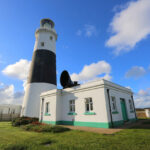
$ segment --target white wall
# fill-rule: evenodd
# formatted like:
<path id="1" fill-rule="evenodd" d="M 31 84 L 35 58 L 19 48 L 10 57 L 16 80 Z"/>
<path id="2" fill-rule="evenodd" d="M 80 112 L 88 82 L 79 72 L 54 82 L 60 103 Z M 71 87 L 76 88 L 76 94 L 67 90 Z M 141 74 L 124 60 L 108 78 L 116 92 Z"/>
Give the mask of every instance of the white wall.
<path id="1" fill-rule="evenodd" d="M 51 84 L 47 83 L 42 83 L 38 82 L 40 83 L 28 83 L 26 87 L 25 94 L 23 102 L 21 116 L 25 116 L 36 117 L 38 118 L 39 117 L 40 105 L 40 94 L 45 91 L 51 90 L 52 89 L 56 89 L 56 85 Z"/>
<path id="2" fill-rule="evenodd" d="M 107 119 L 106 109 L 104 93 L 104 88 L 99 88 L 101 87 L 94 89 L 82 89 L 82 91 L 76 91 L 75 93 L 73 92 L 68 92 L 64 90 L 63 95 L 62 102 L 63 100 L 62 107 L 63 108 L 62 115 L 62 119 L 66 121 L 70 121 L 75 120 L 73 121 L 90 122 L 105 122 L 109 121 Z M 85 115 L 85 98 L 89 98 L 87 97 L 91 97 L 93 101 L 93 112 L 97 113 L 95 114 L 97 115 Z M 75 99 L 75 106 L 77 115 L 74 116 L 68 115 L 69 111 L 69 101 L 73 99 Z"/>
<path id="3" fill-rule="evenodd" d="M 50 30 L 42 28 L 39 28 L 36 32 L 36 39 L 34 49 L 34 51 L 40 49 L 44 49 L 49 50 L 55 53 L 56 53 L 56 41 L 57 37 L 56 32 L 54 29 L 50 29 Z M 41 46 L 41 42 L 44 42 L 44 46 Z M 50 38 L 52 35 L 52 41 Z"/>
<path id="4" fill-rule="evenodd" d="M 41 116 L 42 118 L 41 114 L 42 108 L 42 99 L 44 99 L 43 107 L 44 105 L 43 110 L 43 120 L 46 121 L 56 121 L 56 114 L 57 116 L 56 112 L 57 114 L 56 110 L 57 96 L 57 92 L 59 92 L 59 90 L 55 89 L 51 90 L 51 92 L 56 94 L 49 95 L 46 91 L 43 97 L 42 95 L 40 98 L 40 112 L 39 119 L 41 122 Z M 50 110 L 50 116 L 46 116 L 45 114 L 46 110 L 45 111 L 46 107 L 46 103 L 49 102 L 50 108 L 49 106 Z M 58 112 L 60 108 L 61 110 L 61 106 L 59 109 L 58 107 Z"/>
<path id="5" fill-rule="evenodd" d="M 112 120 L 114 121 L 118 121 L 123 120 L 122 112 L 121 107 L 120 98 L 123 98 L 125 101 L 127 113 L 128 119 L 134 119 L 135 117 L 135 112 L 131 112 L 129 103 L 129 99 L 132 100 L 131 95 L 132 97 L 132 92 L 128 92 L 124 90 L 120 89 L 118 89 L 108 86 L 107 87 L 106 85 L 105 90 L 107 105 L 107 110 L 109 115 L 108 119 L 109 117 L 109 121 L 111 121 L 110 118 L 110 113 L 109 106 L 108 102 L 107 89 L 109 89 L 110 101 L 111 107 L 112 109 L 112 105 L 111 98 L 112 96 L 115 97 L 116 101 L 116 105 L 118 114 L 112 114 Z"/>

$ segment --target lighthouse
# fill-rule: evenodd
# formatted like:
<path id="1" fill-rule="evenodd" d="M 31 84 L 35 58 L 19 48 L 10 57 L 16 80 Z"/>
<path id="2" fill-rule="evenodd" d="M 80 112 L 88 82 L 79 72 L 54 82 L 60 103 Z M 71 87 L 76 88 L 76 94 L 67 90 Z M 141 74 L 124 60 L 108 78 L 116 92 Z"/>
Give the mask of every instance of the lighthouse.
<path id="1" fill-rule="evenodd" d="M 48 19 L 42 19 L 40 23 L 40 28 L 37 29 L 35 33 L 35 38 L 36 38 L 33 55 L 29 73 L 25 90 L 25 94 L 23 102 L 21 116 L 35 117 L 39 117 L 40 103 L 40 94 L 45 91 L 51 90 L 57 88 L 56 77 L 56 46 L 57 34 L 54 28 L 54 23 L 52 20 Z"/>

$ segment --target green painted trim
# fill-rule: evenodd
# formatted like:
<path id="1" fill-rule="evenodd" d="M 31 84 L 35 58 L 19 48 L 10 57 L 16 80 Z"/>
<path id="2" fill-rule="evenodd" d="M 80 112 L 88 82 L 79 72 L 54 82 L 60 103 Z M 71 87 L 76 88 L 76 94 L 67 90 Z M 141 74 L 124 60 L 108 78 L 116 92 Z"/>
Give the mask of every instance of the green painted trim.
<path id="1" fill-rule="evenodd" d="M 84 115 L 96 115 L 96 113 L 94 112 L 85 112 Z"/>
<path id="2" fill-rule="evenodd" d="M 68 115 L 77 115 L 77 113 L 73 112 L 69 112 Z"/>
<path id="3" fill-rule="evenodd" d="M 51 114 L 47 113 L 43 114 L 46 116 L 51 116 Z"/>
<path id="4" fill-rule="evenodd" d="M 119 112 L 118 111 L 114 111 L 114 112 L 111 113 L 113 114 L 119 114 Z"/>
<path id="5" fill-rule="evenodd" d="M 44 121 L 43 119 L 42 123 L 49 124 L 51 124 L 56 125 L 56 121 Z"/>
<path id="6" fill-rule="evenodd" d="M 118 127 L 124 124 L 124 121 L 122 120 L 118 121 L 113 121 L 113 127 Z"/>
<path id="7" fill-rule="evenodd" d="M 109 122 L 87 122 L 73 121 L 42 121 L 42 123 L 50 124 L 55 125 L 66 125 L 81 126 L 93 127 L 98 128 L 111 128 L 112 126 L 112 124 Z M 114 127 L 118 127 L 124 124 L 124 121 L 122 120 L 118 121 L 113 121 L 113 128 Z M 131 122 L 135 122 L 136 120 L 136 118 L 133 118 L 128 120 Z"/>
<path id="8" fill-rule="evenodd" d="M 110 127 L 110 123 L 102 122 L 87 122 L 73 121 L 41 121 L 44 123 L 56 125 L 56 124 L 63 125 L 67 125 L 82 126 L 92 127 L 101 128 L 109 128 Z"/>

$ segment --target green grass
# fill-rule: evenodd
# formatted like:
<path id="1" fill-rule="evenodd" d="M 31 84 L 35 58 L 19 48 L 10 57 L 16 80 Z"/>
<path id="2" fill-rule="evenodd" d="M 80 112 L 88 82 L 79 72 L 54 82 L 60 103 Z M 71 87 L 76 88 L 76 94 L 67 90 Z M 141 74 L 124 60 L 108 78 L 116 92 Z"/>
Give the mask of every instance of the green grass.
<path id="1" fill-rule="evenodd" d="M 12 128 L 11 123 L 5 122 L 0 122 L 0 150 L 142 150 L 149 150 L 150 148 L 150 129 L 143 129 L 141 126 L 141 129 L 125 129 L 115 134 L 109 134 L 111 135 L 104 134 L 100 134 L 88 132 L 73 130 L 61 133 L 40 133 L 36 132 L 26 131 L 19 127 L 13 127 Z"/>

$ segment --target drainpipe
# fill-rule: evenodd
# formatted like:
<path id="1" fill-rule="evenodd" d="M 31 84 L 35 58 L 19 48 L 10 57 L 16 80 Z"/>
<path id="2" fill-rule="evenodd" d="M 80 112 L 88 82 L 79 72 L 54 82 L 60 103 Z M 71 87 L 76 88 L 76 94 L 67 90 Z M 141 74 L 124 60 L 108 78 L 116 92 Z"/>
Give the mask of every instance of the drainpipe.
<path id="1" fill-rule="evenodd" d="M 40 121 L 42 124 L 43 120 L 43 112 L 44 102 L 44 98 L 42 98 L 42 102 L 41 109 L 41 119 Z"/>
<path id="2" fill-rule="evenodd" d="M 135 115 L 136 121 L 137 119 L 137 118 L 135 106 L 133 96 L 132 94 L 131 97 L 133 104 Z"/>
<path id="3" fill-rule="evenodd" d="M 110 98 L 109 89 L 107 89 L 107 93 L 109 105 L 109 109 L 111 122 L 112 127 L 114 127 L 112 115 L 111 111 L 112 113 L 111 108 Z"/>

